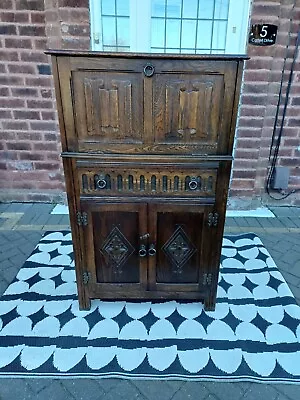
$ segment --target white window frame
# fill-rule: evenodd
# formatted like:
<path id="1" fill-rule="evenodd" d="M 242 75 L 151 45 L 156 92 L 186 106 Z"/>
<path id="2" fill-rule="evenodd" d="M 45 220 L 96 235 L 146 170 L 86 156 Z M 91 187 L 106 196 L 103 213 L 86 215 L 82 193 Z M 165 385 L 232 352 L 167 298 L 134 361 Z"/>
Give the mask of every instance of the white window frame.
<path id="1" fill-rule="evenodd" d="M 248 40 L 249 22 L 250 8 L 252 0 L 230 0 L 229 7 L 227 30 L 225 50 L 225 54 L 245 54 Z M 151 52 L 151 0 L 130 0 L 130 52 Z M 102 29 L 101 22 L 101 0 L 89 0 L 90 10 L 91 38 L 91 49 L 94 51 L 103 51 Z"/>

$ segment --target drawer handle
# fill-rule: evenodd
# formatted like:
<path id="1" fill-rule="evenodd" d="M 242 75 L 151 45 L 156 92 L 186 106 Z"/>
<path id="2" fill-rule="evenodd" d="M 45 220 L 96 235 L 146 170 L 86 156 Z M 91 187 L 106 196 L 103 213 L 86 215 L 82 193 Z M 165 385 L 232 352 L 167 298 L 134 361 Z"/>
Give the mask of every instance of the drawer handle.
<path id="1" fill-rule="evenodd" d="M 151 244 L 148 251 L 149 256 L 154 256 L 156 253 L 155 245 L 153 244 Z"/>
<path id="2" fill-rule="evenodd" d="M 188 185 L 190 190 L 196 190 L 198 187 L 198 183 L 196 179 L 195 178 L 191 179 L 191 180 Z"/>
<path id="3" fill-rule="evenodd" d="M 146 77 L 150 77 L 154 75 L 155 70 L 154 66 L 150 63 L 147 63 L 144 68 L 143 70 Z"/>
<path id="4" fill-rule="evenodd" d="M 141 257 L 145 257 L 147 255 L 146 246 L 142 244 L 140 247 L 139 252 L 139 256 Z"/>
<path id="5" fill-rule="evenodd" d="M 103 189 L 106 188 L 107 184 L 107 182 L 104 178 L 100 178 L 102 179 L 97 180 L 96 184 L 99 189 Z"/>

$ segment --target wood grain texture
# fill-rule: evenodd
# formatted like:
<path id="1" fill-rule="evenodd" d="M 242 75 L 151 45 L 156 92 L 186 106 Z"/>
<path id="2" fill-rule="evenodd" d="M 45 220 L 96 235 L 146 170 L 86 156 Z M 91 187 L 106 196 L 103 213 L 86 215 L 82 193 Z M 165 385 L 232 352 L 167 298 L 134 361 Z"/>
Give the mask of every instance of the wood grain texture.
<path id="1" fill-rule="evenodd" d="M 91 298 L 114 299 L 198 299 L 203 301 L 206 309 L 213 310 L 216 302 L 216 295 L 234 136 L 244 56 L 171 55 L 61 51 L 52 50 L 47 53 L 52 55 L 57 102 L 63 149 L 63 156 L 74 246 L 80 309 L 89 308 Z M 144 68 L 149 62 L 155 67 L 155 74 L 150 77 L 145 76 Z M 87 225 L 77 225 L 77 211 L 87 216 Z M 85 284 L 82 275 L 87 272 L 90 279 Z"/>

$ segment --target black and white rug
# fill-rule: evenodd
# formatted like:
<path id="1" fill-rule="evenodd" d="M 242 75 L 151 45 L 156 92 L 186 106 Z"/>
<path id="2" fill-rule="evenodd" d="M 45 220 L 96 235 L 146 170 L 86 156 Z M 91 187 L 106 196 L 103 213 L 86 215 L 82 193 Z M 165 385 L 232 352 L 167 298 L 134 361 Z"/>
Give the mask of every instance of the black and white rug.
<path id="1" fill-rule="evenodd" d="M 202 304 L 196 302 L 188 303 L 169 301 L 160 303 L 142 302 L 138 303 L 118 301 L 114 302 L 94 300 L 90 311 L 79 311 L 77 300 L 71 236 L 69 232 L 47 232 L 0 300 L 0 377 L 104 377 L 234 381 L 245 380 L 269 382 L 300 383 L 300 309 L 274 262 L 258 237 L 254 234 L 225 237 L 223 243 L 221 276 L 219 282 L 217 307 L 215 312 L 204 312 Z"/>

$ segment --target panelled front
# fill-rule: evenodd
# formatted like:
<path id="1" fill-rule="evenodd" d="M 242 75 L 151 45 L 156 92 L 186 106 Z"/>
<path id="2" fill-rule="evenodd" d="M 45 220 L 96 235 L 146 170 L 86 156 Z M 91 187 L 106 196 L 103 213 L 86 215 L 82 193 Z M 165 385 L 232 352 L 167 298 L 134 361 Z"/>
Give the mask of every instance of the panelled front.
<path id="1" fill-rule="evenodd" d="M 209 219 L 214 207 L 189 204 L 190 205 L 160 204 L 151 204 L 149 207 L 150 237 L 156 250 L 152 257 L 149 257 L 149 285 L 152 290 L 165 291 L 199 291 L 203 290 L 206 284 L 203 280 L 211 268 L 210 261 L 210 243 L 213 237 L 214 229 L 209 226 Z"/>
<path id="2" fill-rule="evenodd" d="M 66 111 L 65 116 L 70 123 L 66 123 L 67 134 L 71 140 L 67 143 L 68 148 L 63 150 L 106 153 L 120 153 L 135 154 L 139 153 L 180 154 L 229 154 L 228 137 L 233 134 L 231 126 L 238 62 L 234 60 L 224 61 L 217 60 L 213 63 L 203 60 L 186 60 L 138 59 L 115 58 L 112 63 L 109 59 L 90 59 L 71 57 L 64 65 L 68 67 L 61 76 L 61 81 L 69 77 L 70 86 L 62 91 L 62 101 Z M 146 70 L 150 64 L 153 75 L 147 76 Z"/>
<path id="3" fill-rule="evenodd" d="M 90 281 L 89 283 L 91 291 L 99 289 L 105 290 L 114 290 L 120 293 L 125 292 L 130 288 L 135 292 L 138 292 L 147 286 L 147 265 L 144 259 L 139 256 L 140 241 L 139 237 L 147 228 L 147 206 L 143 204 L 125 203 L 127 204 L 101 204 L 93 202 L 81 202 L 81 211 L 86 214 L 87 225 L 82 227 L 84 234 L 84 262 L 90 275 Z"/>

